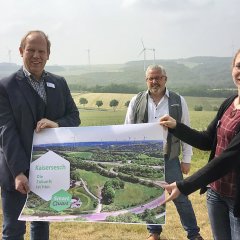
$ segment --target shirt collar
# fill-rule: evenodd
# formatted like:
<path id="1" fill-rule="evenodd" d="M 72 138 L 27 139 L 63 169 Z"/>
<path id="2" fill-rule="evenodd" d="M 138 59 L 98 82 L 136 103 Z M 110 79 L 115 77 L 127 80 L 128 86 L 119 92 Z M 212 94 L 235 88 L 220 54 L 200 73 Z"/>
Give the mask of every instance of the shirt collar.
<path id="1" fill-rule="evenodd" d="M 166 87 L 165 95 L 169 98 L 169 91 Z"/>
<path id="2" fill-rule="evenodd" d="M 35 81 L 35 79 L 32 74 L 28 71 L 24 65 L 23 66 L 23 71 L 26 77 L 30 78 L 30 79 Z M 44 69 L 43 71 L 40 79 L 40 81 L 43 81 L 48 74 L 47 73 Z"/>
<path id="3" fill-rule="evenodd" d="M 164 96 L 168 97 L 169 99 L 169 91 L 166 87 L 166 90 Z M 149 90 L 145 91 L 150 95 L 150 94 Z"/>

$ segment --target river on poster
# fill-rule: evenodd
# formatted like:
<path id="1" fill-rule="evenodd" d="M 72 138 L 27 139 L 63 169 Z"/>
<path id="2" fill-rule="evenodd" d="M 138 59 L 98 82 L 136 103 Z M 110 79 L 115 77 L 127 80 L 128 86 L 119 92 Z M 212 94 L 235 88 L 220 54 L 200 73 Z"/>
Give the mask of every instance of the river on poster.
<path id="1" fill-rule="evenodd" d="M 166 213 L 165 206 L 161 204 L 165 198 L 164 190 L 161 186 L 165 179 L 164 168 L 164 160 L 165 132 L 159 124 L 153 123 L 139 124 L 84 127 L 69 127 L 44 130 L 34 134 L 32 155 L 29 178 L 30 190 L 26 203 L 20 215 L 18 220 L 33 221 L 73 221 L 130 223 L 143 224 L 165 224 Z"/>

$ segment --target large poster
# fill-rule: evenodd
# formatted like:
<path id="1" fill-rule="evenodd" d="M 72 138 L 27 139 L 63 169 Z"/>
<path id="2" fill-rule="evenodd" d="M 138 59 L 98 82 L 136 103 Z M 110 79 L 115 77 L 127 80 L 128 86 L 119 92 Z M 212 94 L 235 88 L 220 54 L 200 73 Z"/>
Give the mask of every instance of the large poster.
<path id="1" fill-rule="evenodd" d="M 161 205 L 165 197 L 161 184 L 164 180 L 164 140 L 162 127 L 156 123 L 147 124 L 117 125 L 109 126 L 77 127 L 46 129 L 34 135 L 32 157 L 30 168 L 29 182 L 31 191 L 28 195 L 28 199 L 18 220 L 33 221 L 92 221 L 148 224 L 165 224 L 165 205 Z"/>

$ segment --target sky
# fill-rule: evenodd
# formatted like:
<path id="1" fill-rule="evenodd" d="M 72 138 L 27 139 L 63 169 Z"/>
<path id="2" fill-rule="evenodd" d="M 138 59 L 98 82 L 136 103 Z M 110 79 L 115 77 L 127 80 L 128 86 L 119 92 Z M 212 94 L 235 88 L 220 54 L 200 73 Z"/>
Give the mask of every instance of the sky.
<path id="1" fill-rule="evenodd" d="M 139 54 L 143 49 L 142 42 L 146 48 L 155 49 L 156 59 L 174 59 L 198 56 L 209 56 L 230 57 L 240 46 L 240 19 L 239 14 L 240 0 L 0 0 L 1 11 L 0 18 L 0 62 L 23 63 L 18 50 L 21 38 L 30 30 L 43 30 L 49 37 L 52 44 L 50 58 L 47 65 L 79 65 L 98 64 L 121 64 L 131 61 L 143 60 L 143 54 Z M 146 50 L 146 59 L 153 60 L 153 50 Z"/>

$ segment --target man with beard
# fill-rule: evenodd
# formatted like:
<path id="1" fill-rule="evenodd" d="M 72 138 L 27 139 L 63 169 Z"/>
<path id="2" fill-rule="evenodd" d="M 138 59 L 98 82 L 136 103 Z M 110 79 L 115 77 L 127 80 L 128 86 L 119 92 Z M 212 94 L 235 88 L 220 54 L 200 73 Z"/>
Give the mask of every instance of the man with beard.
<path id="1" fill-rule="evenodd" d="M 188 109 L 186 102 L 183 97 L 171 91 L 166 88 L 167 77 L 165 69 L 159 65 L 150 65 L 146 71 L 146 82 L 148 90 L 140 93 L 133 97 L 129 105 L 125 120 L 125 124 L 150 123 L 157 122 L 158 124 L 161 116 L 168 114 L 179 121 L 188 125 L 190 124 Z M 183 174 L 188 174 L 190 170 L 190 165 L 192 153 L 192 147 L 181 141 L 168 132 L 164 132 L 168 142 L 164 148 L 165 172 L 165 181 L 171 183 L 181 179 L 183 179 Z M 200 230 L 197 224 L 196 218 L 190 201 L 186 196 L 181 194 L 178 198 L 173 201 L 177 209 L 183 227 L 187 233 L 188 240 L 203 240 L 199 233 Z M 147 227 L 150 233 L 148 240 L 158 240 L 162 231 L 162 225 L 148 225 Z M 180 163 L 179 156 L 182 149 L 182 159 Z"/>

